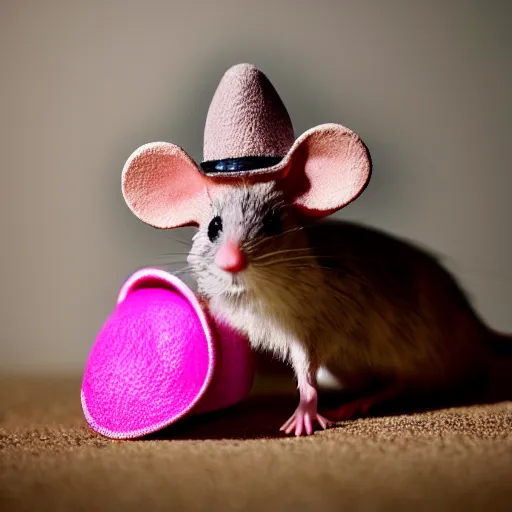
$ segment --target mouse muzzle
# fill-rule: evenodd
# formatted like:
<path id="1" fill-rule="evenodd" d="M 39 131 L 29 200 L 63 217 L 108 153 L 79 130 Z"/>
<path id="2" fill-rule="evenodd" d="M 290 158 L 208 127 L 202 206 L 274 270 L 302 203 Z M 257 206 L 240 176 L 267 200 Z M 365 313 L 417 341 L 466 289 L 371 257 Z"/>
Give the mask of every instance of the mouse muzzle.
<path id="1" fill-rule="evenodd" d="M 236 273 L 243 271 L 247 266 L 247 258 L 241 249 L 239 244 L 229 239 L 223 241 L 216 254 L 214 261 L 219 268 L 227 272 Z"/>

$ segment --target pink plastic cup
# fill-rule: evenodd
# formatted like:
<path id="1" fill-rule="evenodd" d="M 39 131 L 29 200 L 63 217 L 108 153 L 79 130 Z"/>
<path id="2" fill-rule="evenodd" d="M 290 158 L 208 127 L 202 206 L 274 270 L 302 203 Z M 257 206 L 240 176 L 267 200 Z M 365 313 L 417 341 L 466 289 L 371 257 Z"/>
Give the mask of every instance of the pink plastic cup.
<path id="1" fill-rule="evenodd" d="M 252 386 L 254 375 L 254 360 L 248 341 L 222 320 L 210 317 L 198 301 L 194 293 L 177 277 L 158 269 L 143 269 L 133 274 L 124 285 L 119 294 L 116 307 L 97 336 L 88 357 L 82 381 L 81 400 L 85 418 L 93 430 L 109 438 L 124 439 L 141 437 L 162 429 L 188 415 L 205 413 L 231 406 L 245 398 Z"/>

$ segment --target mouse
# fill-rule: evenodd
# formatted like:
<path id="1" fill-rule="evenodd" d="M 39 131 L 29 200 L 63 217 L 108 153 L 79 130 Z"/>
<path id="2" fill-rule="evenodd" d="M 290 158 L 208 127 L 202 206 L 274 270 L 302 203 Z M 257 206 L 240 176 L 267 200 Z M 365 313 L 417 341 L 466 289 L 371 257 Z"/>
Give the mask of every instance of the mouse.
<path id="1" fill-rule="evenodd" d="M 303 217 L 275 182 L 269 181 L 245 186 L 229 186 L 210 200 L 210 210 L 196 229 L 187 261 L 197 283 L 197 293 L 204 298 L 213 314 L 224 317 L 247 338 L 254 349 L 268 351 L 291 366 L 296 377 L 299 399 L 296 409 L 280 430 L 287 434 L 310 435 L 318 428 L 326 429 L 335 422 L 367 414 L 375 405 L 406 394 L 414 396 L 447 390 L 485 372 L 488 367 L 492 342 L 505 335 L 494 332 L 479 318 L 460 284 L 433 254 L 412 242 L 361 224 L 330 218 L 317 220 Z M 318 375 L 322 372 L 331 376 L 343 388 L 362 393 L 361 397 L 342 405 L 327 417 L 318 411 Z M 366 396 L 363 391 L 370 388 L 377 390 Z"/>

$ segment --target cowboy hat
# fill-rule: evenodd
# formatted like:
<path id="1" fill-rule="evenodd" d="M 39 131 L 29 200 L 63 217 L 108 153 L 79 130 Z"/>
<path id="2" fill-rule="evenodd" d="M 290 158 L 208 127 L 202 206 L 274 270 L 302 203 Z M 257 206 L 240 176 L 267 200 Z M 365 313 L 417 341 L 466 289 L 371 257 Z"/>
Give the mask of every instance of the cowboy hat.
<path id="1" fill-rule="evenodd" d="M 167 142 L 155 142 L 143 145 L 133 152 L 125 164 L 122 174 L 122 190 L 124 198 L 132 212 L 142 221 L 157 228 L 167 229 L 189 225 L 198 225 L 209 209 L 210 197 L 227 185 L 272 180 L 277 182 L 291 202 L 308 216 L 326 216 L 354 201 L 366 187 L 371 175 L 371 162 L 368 150 L 357 134 L 342 125 L 330 123 L 320 125 L 308 130 L 296 139 L 288 113 L 276 90 L 265 75 L 251 64 L 239 64 L 228 69 L 220 81 L 209 108 L 204 131 L 203 161 L 198 165 L 180 146 Z"/>

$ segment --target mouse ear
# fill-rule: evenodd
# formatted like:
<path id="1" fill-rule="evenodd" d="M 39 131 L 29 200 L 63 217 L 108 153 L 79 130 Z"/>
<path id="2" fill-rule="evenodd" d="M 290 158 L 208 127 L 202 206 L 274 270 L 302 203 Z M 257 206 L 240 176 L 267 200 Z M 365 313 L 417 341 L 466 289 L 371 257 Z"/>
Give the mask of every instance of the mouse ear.
<path id="1" fill-rule="evenodd" d="M 142 221 L 156 228 L 168 229 L 188 225 L 197 225 L 202 214 L 209 206 L 209 201 L 206 190 L 207 179 L 199 170 L 192 158 L 182 149 L 174 144 L 163 142 L 154 142 L 142 146 L 133 152 L 125 164 L 122 174 L 122 190 L 125 201 L 133 213 Z"/>
<path id="2" fill-rule="evenodd" d="M 346 206 L 361 194 L 369 181 L 371 173 L 371 162 L 369 152 L 359 136 L 347 128 L 337 124 L 323 124 L 306 132 L 296 140 L 290 151 L 289 162 L 280 181 L 281 186 L 288 198 L 288 202 L 297 206 L 306 214 L 312 216 L 326 216 Z"/>

